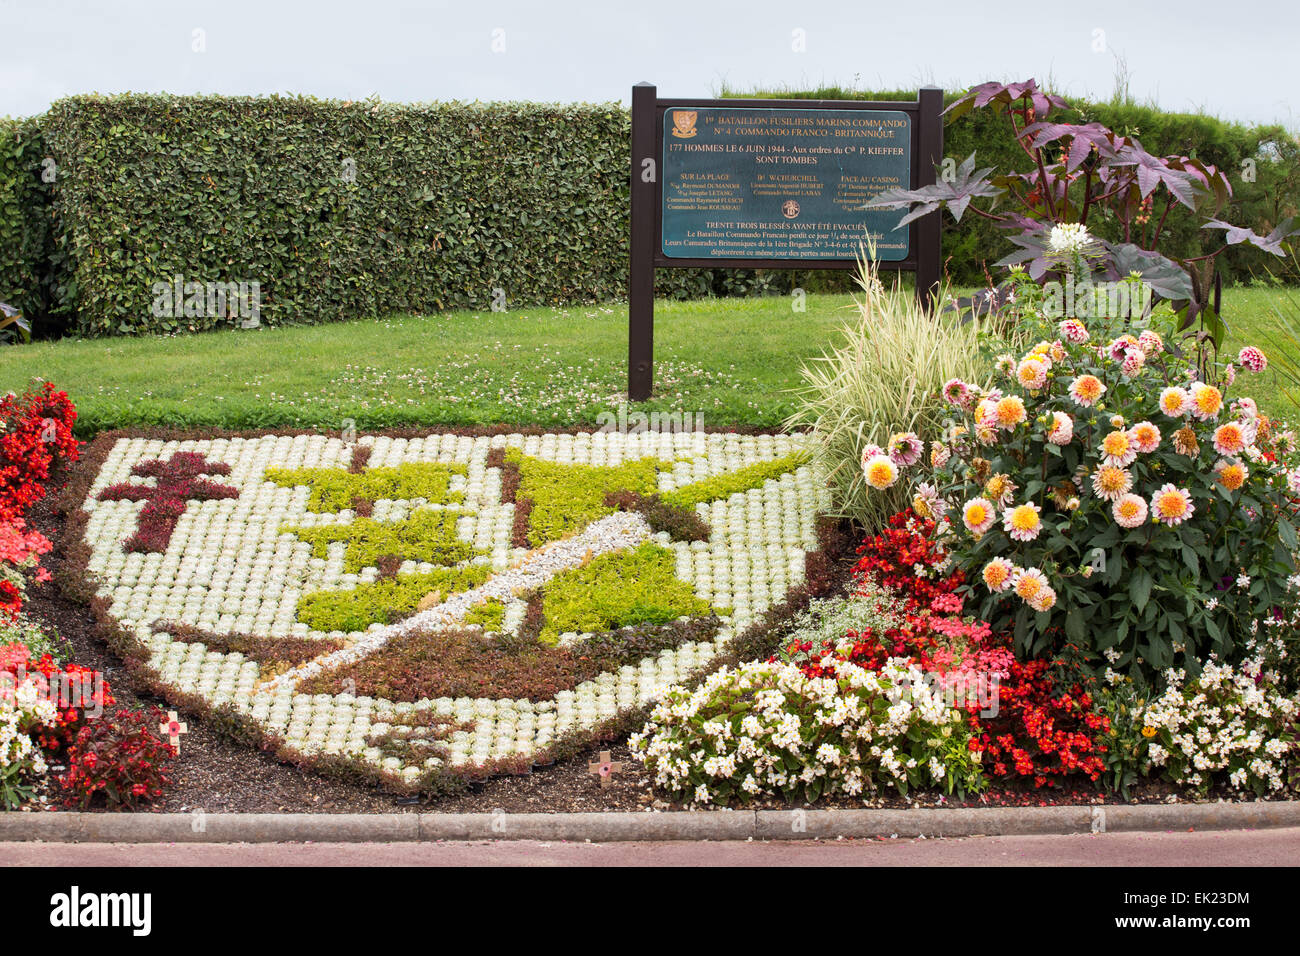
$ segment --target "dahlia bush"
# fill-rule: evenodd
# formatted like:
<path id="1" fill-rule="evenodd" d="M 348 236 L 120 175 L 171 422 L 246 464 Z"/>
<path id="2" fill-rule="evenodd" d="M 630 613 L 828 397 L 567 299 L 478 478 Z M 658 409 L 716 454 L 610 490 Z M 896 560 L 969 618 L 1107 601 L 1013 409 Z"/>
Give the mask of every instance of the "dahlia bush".
<path id="1" fill-rule="evenodd" d="M 1267 363 L 1261 350 L 1247 346 L 1231 362 L 1219 363 L 1210 354 L 1176 352 L 1157 319 L 1141 329 L 1112 318 L 1066 319 L 1057 325 L 1030 314 L 1028 352 L 998 358 L 999 378 L 987 389 L 953 378 L 942 391 L 954 414 L 942 441 L 931 442 L 928 460 L 917 454 L 915 435 L 894 435 L 887 448 L 869 447 L 863 455 L 864 478 L 873 487 L 890 487 L 909 469 L 914 474 L 914 509 L 939 525 L 939 539 L 954 567 L 966 576 L 965 593 L 979 599 L 973 610 L 999 632 L 1011 632 L 1021 657 L 1040 656 L 1072 643 L 1099 664 L 1102 651 L 1116 651 L 1115 665 L 1151 675 L 1179 663 L 1194 674 L 1212 653 L 1225 662 L 1240 659 L 1263 619 L 1284 613 L 1297 543 L 1296 516 L 1300 477 L 1293 434 L 1259 413 L 1252 399 L 1230 394 L 1239 376 L 1263 371 Z"/>
<path id="2" fill-rule="evenodd" d="M 979 791 L 985 784 L 963 719 L 918 667 L 906 661 L 890 661 L 878 673 L 844 660 L 834 660 L 826 668 L 833 676 L 810 678 L 799 667 L 781 662 L 754 662 L 714 672 L 694 692 L 672 686 L 653 710 L 649 723 L 629 740 L 633 754 L 643 760 L 658 786 L 691 803 L 725 805 L 735 799 L 780 795 L 814 802 L 825 794 L 855 794 L 891 787 L 904 794 L 916 786 L 960 793 Z"/>

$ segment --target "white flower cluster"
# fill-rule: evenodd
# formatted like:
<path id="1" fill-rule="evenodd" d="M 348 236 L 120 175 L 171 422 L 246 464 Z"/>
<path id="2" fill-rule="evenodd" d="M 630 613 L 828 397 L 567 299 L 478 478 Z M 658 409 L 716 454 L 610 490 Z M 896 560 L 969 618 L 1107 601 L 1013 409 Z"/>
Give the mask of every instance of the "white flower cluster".
<path id="1" fill-rule="evenodd" d="M 33 678 L 26 677 L 20 682 L 9 672 L 0 672 L 0 797 L 7 787 L 8 781 L 18 779 L 29 774 L 43 775 L 47 769 L 43 754 L 30 735 L 41 727 L 53 727 L 57 719 L 57 709 Z"/>
<path id="2" fill-rule="evenodd" d="M 1258 661 L 1247 661 L 1234 668 L 1210 660 L 1198 677 L 1188 681 L 1183 670 L 1166 671 L 1167 689 L 1144 708 L 1138 721 L 1155 733 L 1147 751 L 1150 760 L 1175 782 L 1207 790 L 1214 772 L 1226 770 L 1229 782 L 1236 790 L 1279 791 L 1286 785 L 1286 765 L 1296 746 L 1286 735 L 1300 712 L 1300 695 L 1287 696 L 1263 674 Z"/>
<path id="3" fill-rule="evenodd" d="M 1048 248 L 1052 251 L 1058 253 L 1077 253 L 1087 248 L 1093 241 L 1087 230 L 1086 226 L 1078 223 L 1055 224 L 1049 233 Z"/>
<path id="4" fill-rule="evenodd" d="M 843 660 L 830 661 L 837 678 L 810 678 L 793 665 L 777 662 L 754 662 L 712 673 L 693 693 L 679 686 L 667 690 L 645 727 L 631 738 L 631 748 L 653 772 L 656 785 L 697 804 L 724 803 L 734 797 L 769 796 L 801 790 L 813 798 L 823 793 L 857 794 L 883 786 L 906 787 L 920 783 L 951 787 L 954 774 L 968 781 L 978 770 L 963 741 L 963 718 L 936 693 L 917 666 L 896 658 L 877 673 Z"/>
<path id="5" fill-rule="evenodd" d="M 385 756 L 365 742 L 381 728 L 394 729 L 394 716 L 425 707 L 474 726 L 451 734 L 447 742 L 453 766 L 536 753 L 561 734 L 593 727 L 708 666 L 726 640 L 804 580 L 804 551 L 815 546 L 815 519 L 828 503 L 824 486 L 808 464 L 775 480 L 697 509 L 713 530 L 709 541 L 685 545 L 656 533 L 651 539 L 675 551 L 677 574 L 718 609 L 732 609 L 714 641 L 663 652 L 542 701 L 445 699 L 403 704 L 342 694 L 310 696 L 296 691 L 296 678 L 264 673 L 255 661 L 153 632 L 155 621 L 181 622 L 218 635 L 237 634 L 341 640 L 364 656 L 382 626 L 360 633 L 314 631 L 295 617 L 301 596 L 319 590 L 348 590 L 376 578 L 376 568 L 345 572 L 345 544 L 331 544 L 324 559 L 284 527 L 350 523 L 354 513 L 317 514 L 307 510 L 310 488 L 280 486 L 265 479 L 267 469 L 348 468 L 355 446 L 336 437 L 270 435 L 265 437 L 180 441 L 123 438 L 112 448 L 86 502 L 90 573 L 114 618 L 136 635 L 166 685 L 215 705 L 231 705 L 301 752 L 352 755 L 414 780 L 425 768 Z M 368 468 L 432 461 L 465 466 L 465 474 L 453 476 L 451 488 L 462 496 L 458 502 L 378 501 L 372 518 L 395 521 L 420 508 L 457 509 L 457 536 L 484 552 L 496 578 L 527 564 L 531 551 L 511 546 L 514 505 L 500 502 L 500 471 L 485 464 L 491 448 L 518 448 L 527 455 L 567 464 L 614 465 L 652 455 L 666 463 L 658 485 L 664 491 L 802 451 L 804 436 L 615 432 L 477 437 L 438 435 L 407 439 L 361 436 L 359 443 L 372 447 Z M 141 502 L 96 500 L 100 491 L 116 483 L 151 484 L 129 473 L 137 463 L 185 451 L 230 465 L 231 474 L 209 476 L 240 491 L 236 499 L 188 502 L 164 553 L 125 553 L 121 543 L 134 532 Z M 516 597 L 506 602 L 505 629 L 518 629 L 525 605 Z M 408 560 L 398 573 L 415 573 L 432 568 Z"/>

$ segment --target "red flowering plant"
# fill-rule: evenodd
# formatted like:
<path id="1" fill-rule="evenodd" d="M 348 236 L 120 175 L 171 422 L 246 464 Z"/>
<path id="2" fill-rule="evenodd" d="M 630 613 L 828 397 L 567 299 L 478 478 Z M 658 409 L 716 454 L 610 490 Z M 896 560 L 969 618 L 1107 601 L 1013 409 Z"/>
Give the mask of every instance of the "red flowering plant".
<path id="1" fill-rule="evenodd" d="M 779 655 L 813 677 L 833 676 L 832 662 L 843 659 L 877 672 L 892 658 L 909 658 L 948 692 L 953 706 L 965 711 L 972 735 L 970 749 L 981 755 L 985 774 L 1008 781 L 1031 781 L 1036 789 L 1056 784 L 1078 773 L 1097 783 L 1106 769 L 1106 736 L 1110 725 L 1088 689 L 1091 678 L 1064 658 L 1016 661 L 1008 635 L 994 634 L 987 622 L 963 614 L 962 571 L 951 568 L 936 535 L 936 523 L 909 509 L 891 518 L 886 529 L 863 544 L 855 571 L 854 599 L 869 602 L 868 624 L 845 630 L 840 638 L 815 643 L 797 637 Z"/>
<path id="2" fill-rule="evenodd" d="M 999 685 L 996 708 L 980 710 L 969 702 L 965 704 L 972 733 L 971 747 L 982 753 L 985 772 L 993 777 L 1031 779 L 1036 789 L 1060 783 L 1066 777 L 1080 773 L 1096 784 L 1107 770 L 1107 738 L 1110 728 L 1109 720 L 1100 710 L 1089 688 L 1092 679 L 1066 660 L 1012 661 L 1009 674 Z"/>
<path id="3" fill-rule="evenodd" d="M 71 430 L 76 413 L 65 392 L 55 391 L 51 383 L 43 383 L 20 394 L 10 393 L 0 399 L 0 615 L 12 620 L 21 609 L 24 599 L 24 572 L 34 571 L 38 581 L 49 580 L 49 572 L 39 566 L 39 556 L 50 550 L 50 543 L 43 535 L 27 528 L 24 519 L 25 511 L 44 496 L 51 469 L 60 463 L 75 460 L 80 452 Z"/>
<path id="4" fill-rule="evenodd" d="M 66 805 L 86 809 L 101 796 L 109 807 L 135 808 L 160 796 L 171 781 L 172 762 L 177 751 L 155 731 L 166 716 L 156 706 L 142 709 L 121 709 L 111 719 L 91 722 L 81 728 L 67 752 L 68 770 L 59 779 Z"/>
<path id="5" fill-rule="evenodd" d="M 893 597 L 900 619 L 898 626 L 873 633 L 851 633 L 845 636 L 855 639 L 849 657 L 877 670 L 888 657 L 906 656 L 916 659 L 927 673 L 943 675 L 962 673 L 1004 674 L 1012 655 L 993 638 L 988 623 L 964 615 L 964 598 L 958 590 L 964 582 L 964 573 L 951 567 L 946 553 L 937 540 L 935 522 L 910 508 L 892 517 L 883 533 L 867 540 L 859 549 L 860 559 L 853 572 L 858 596 L 882 592 Z"/>
<path id="6" fill-rule="evenodd" d="M 77 460 L 79 456 L 79 443 L 71 432 L 77 414 L 65 391 L 56 391 L 52 383 L 43 383 L 29 388 L 21 394 L 11 393 L 0 399 L 0 522 L 10 521 L 21 516 L 45 495 L 47 482 L 53 468 L 60 464 Z"/>
<path id="7" fill-rule="evenodd" d="M 110 686 L 98 671 L 73 663 L 60 665 L 48 652 L 33 661 L 30 649 L 22 643 L 0 645 L 0 675 L 9 675 L 15 687 L 30 679 L 35 686 L 39 697 L 51 701 L 57 710 L 54 723 L 41 728 L 34 739 L 44 751 L 52 755 L 63 752 L 87 723 L 102 717 L 106 708 L 116 704 Z M 9 683 L 7 679 L 0 678 L 0 683 Z"/>
<path id="8" fill-rule="evenodd" d="M 936 597 L 953 594 L 964 582 L 964 573 L 950 569 L 948 557 L 936 539 L 935 521 L 920 516 L 911 507 L 890 518 L 885 529 L 879 534 L 866 540 L 858 549 L 860 559 L 853 572 L 857 580 L 869 579 L 895 593 L 913 608 L 928 607 Z"/>
<path id="9" fill-rule="evenodd" d="M 38 532 L 27 530 L 24 519 L 16 517 L 5 521 L 0 519 L 0 617 L 13 620 L 22 608 L 25 597 L 25 581 L 24 572 L 34 570 L 37 581 L 50 580 L 49 572 L 39 566 L 39 556 L 51 550 L 51 542 Z"/>

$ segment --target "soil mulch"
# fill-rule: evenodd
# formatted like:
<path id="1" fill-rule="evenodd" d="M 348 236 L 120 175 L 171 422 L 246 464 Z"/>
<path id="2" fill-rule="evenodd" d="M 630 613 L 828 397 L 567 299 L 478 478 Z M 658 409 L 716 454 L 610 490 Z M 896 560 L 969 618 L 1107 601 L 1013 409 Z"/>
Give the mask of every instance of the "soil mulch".
<path id="1" fill-rule="evenodd" d="M 155 811 L 372 813 L 417 810 L 439 812 L 578 812 L 682 809 L 652 789 L 649 772 L 632 758 L 625 742 L 593 748 L 583 757 L 515 776 L 499 777 L 471 785 L 466 791 L 416 802 L 277 761 L 272 755 L 231 741 L 200 716 L 185 714 L 188 727 L 173 772 L 173 785 L 154 806 Z M 27 611 L 34 619 L 54 629 L 71 648 L 73 661 L 101 671 L 119 706 L 167 705 L 155 697 L 137 695 L 126 669 L 97 634 L 92 611 L 60 594 L 55 583 L 29 586 Z M 1179 802 L 1187 798 L 1164 784 L 1150 784 L 1134 789 L 1128 802 L 1112 792 L 1086 788 L 1057 791 L 996 791 L 964 801 L 928 793 L 903 798 L 895 794 L 822 799 L 816 808 L 1022 806 Z M 52 492 L 28 514 L 29 525 L 53 540 L 54 549 L 43 562 L 58 578 L 63 560 L 62 519 L 53 506 L 58 491 Z M 587 765 L 605 748 L 624 767 L 603 790 Z M 758 809 L 786 809 L 792 806 L 781 799 L 750 803 Z M 1211 794 L 1211 799 L 1228 797 L 1226 792 Z"/>

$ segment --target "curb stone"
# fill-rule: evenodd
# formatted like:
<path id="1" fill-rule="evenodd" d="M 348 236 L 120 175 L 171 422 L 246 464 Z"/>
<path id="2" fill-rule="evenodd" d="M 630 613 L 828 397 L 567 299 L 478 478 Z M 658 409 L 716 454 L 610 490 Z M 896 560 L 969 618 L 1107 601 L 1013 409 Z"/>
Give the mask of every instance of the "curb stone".
<path id="1" fill-rule="evenodd" d="M 0 842 L 115 843 L 238 843 L 323 842 L 330 843 L 511 840 L 591 842 L 694 840 L 698 841 L 998 836 L 1300 827 L 1300 800 L 1275 802 L 1156 805 L 1088 805 L 1057 807 L 881 810 L 768 810 L 576 813 L 454 813 L 319 814 L 0 812 Z"/>

